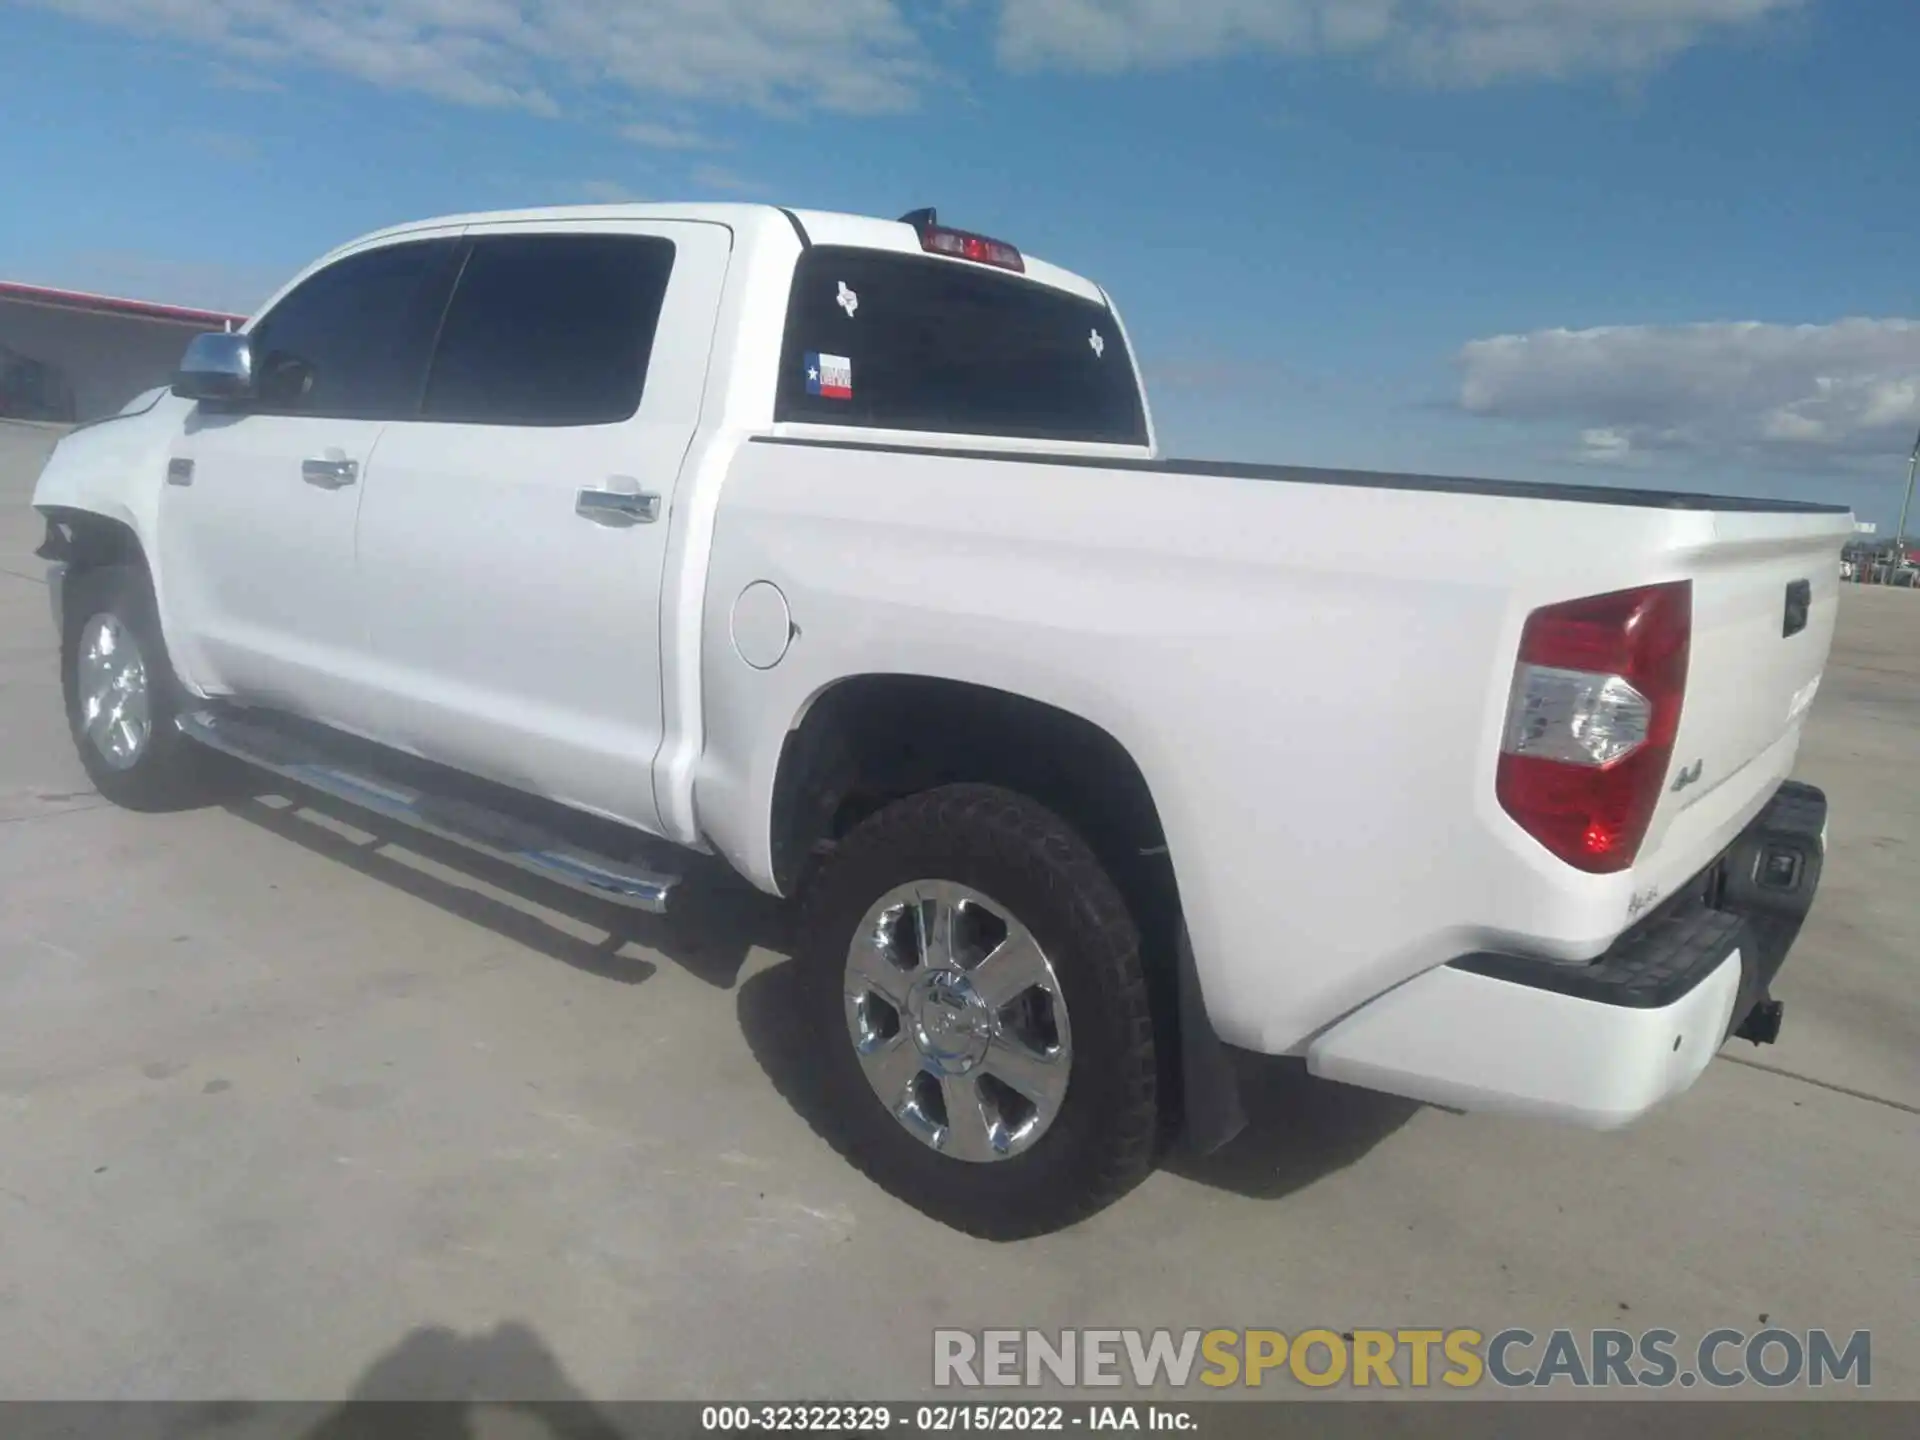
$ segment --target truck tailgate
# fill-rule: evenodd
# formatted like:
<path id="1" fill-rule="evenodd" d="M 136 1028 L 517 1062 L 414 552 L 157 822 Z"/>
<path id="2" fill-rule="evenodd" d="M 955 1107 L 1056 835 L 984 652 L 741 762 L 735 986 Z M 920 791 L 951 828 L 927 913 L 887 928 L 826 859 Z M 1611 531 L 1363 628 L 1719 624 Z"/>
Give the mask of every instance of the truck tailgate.
<path id="1" fill-rule="evenodd" d="M 1821 680 L 1832 640 L 1839 594 L 1838 549 L 1851 528 L 1850 519 L 1818 514 L 1724 514 L 1713 517 L 1714 539 L 1686 557 L 1693 579 L 1693 626 L 1685 697 L 1666 784 L 1637 867 L 1666 890 L 1712 860 L 1790 772 L 1802 727 Z"/>

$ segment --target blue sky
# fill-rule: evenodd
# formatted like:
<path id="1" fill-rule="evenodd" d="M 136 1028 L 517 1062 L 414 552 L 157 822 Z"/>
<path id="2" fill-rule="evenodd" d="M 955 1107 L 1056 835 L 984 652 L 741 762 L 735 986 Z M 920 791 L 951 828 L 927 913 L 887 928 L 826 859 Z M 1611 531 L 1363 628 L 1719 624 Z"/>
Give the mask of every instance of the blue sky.
<path id="1" fill-rule="evenodd" d="M 1920 414 L 1919 6 L 1907 0 L 396 0 L 0 0 L 1 276 L 245 310 L 318 251 L 378 225 L 447 211 L 609 199 L 752 199 L 891 215 L 921 205 L 1104 281 L 1128 315 L 1168 448 L 1180 454 L 1724 490 L 1842 500 L 1890 530 Z"/>

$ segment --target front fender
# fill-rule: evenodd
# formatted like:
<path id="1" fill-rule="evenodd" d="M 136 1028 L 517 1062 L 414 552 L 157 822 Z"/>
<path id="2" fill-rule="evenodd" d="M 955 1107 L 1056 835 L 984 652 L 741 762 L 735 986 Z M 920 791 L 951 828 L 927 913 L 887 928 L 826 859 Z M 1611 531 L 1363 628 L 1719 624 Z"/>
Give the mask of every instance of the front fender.
<path id="1" fill-rule="evenodd" d="M 128 527 L 149 555 L 157 528 L 159 495 L 171 442 L 190 403 L 159 396 L 150 407 L 77 428 L 60 439 L 44 464 L 33 491 L 32 505 L 44 514 L 58 509 L 96 515 Z"/>
<path id="2" fill-rule="evenodd" d="M 192 404 L 164 393 L 138 401 L 121 415 L 78 428 L 61 438 L 47 459 L 36 482 L 31 503 L 40 514 L 63 525 L 82 539 L 69 557 L 48 557 L 58 564 L 79 565 L 94 562 L 101 551 L 84 543 L 88 517 L 120 532 L 122 543 L 111 551 L 119 559 L 130 546 L 147 566 L 164 630 L 168 613 L 165 574 L 157 562 L 161 495 L 171 447 Z"/>

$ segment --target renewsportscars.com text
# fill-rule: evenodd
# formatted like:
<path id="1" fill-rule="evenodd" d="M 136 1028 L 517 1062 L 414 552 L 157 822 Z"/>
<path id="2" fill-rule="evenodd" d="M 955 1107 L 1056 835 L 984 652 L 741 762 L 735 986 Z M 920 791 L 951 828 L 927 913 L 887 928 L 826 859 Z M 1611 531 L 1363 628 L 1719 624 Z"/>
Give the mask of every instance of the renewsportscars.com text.
<path id="1" fill-rule="evenodd" d="M 1267 1329 L 936 1330 L 933 1337 L 933 1382 L 940 1388 L 1069 1387 L 1261 1388 L 1267 1386 L 1471 1389 L 1479 1386 L 1605 1388 L 1848 1386 L 1866 1390 L 1871 1384 L 1871 1332 L 1715 1329 L 1687 1342 L 1672 1330 L 1556 1329 L 1540 1332 L 1514 1327 L 1487 1333 L 1472 1329 L 1309 1329 L 1292 1335 Z"/>

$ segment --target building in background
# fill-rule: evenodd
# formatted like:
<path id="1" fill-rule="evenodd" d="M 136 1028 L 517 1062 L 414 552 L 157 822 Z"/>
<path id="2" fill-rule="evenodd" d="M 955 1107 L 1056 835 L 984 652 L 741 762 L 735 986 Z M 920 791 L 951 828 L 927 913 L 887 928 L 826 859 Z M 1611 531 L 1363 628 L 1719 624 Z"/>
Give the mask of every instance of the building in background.
<path id="1" fill-rule="evenodd" d="M 0 418 L 76 424 L 115 413 L 141 392 L 168 382 L 189 339 L 197 333 L 240 325 L 245 316 L 0 281 Z"/>

